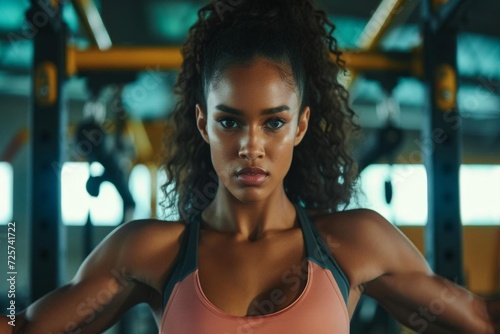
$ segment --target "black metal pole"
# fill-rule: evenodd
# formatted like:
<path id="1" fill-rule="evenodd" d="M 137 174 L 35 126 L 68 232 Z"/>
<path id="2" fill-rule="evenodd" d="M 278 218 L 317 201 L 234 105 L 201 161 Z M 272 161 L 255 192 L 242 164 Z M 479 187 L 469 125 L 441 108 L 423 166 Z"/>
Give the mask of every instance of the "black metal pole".
<path id="1" fill-rule="evenodd" d="M 28 23 L 32 29 L 34 46 L 32 96 L 30 104 L 31 142 L 31 203 L 31 301 L 36 300 L 59 285 L 61 248 L 60 241 L 61 213 L 61 173 L 63 161 L 64 133 L 66 126 L 62 87 L 66 77 L 66 28 L 62 19 L 62 1 L 46 1 L 32 0 L 30 9 L 27 13 Z"/>
<path id="2" fill-rule="evenodd" d="M 422 2 L 422 20 L 424 55 L 424 79 L 427 90 L 427 103 L 425 113 L 425 122 L 422 134 L 424 150 L 423 155 L 427 173 L 428 197 L 428 220 L 425 230 L 425 247 L 427 259 L 436 273 L 459 284 L 464 284 L 462 257 L 462 226 L 460 214 L 459 171 L 461 160 L 461 119 L 457 109 L 456 101 L 457 93 L 457 66 L 456 62 L 457 44 L 457 30 L 448 23 L 452 18 L 443 19 L 439 7 L 435 7 L 436 1 L 426 0 Z"/>

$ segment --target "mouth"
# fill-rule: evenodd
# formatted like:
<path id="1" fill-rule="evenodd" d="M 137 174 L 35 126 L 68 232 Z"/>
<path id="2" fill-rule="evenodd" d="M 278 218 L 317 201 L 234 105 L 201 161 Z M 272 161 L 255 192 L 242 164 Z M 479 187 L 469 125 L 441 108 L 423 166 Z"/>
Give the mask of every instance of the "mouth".
<path id="1" fill-rule="evenodd" d="M 236 173 L 237 180 L 242 184 L 248 186 L 257 186 L 263 183 L 267 179 L 268 173 L 267 171 L 259 167 L 244 167 L 246 168 L 239 169 Z"/>

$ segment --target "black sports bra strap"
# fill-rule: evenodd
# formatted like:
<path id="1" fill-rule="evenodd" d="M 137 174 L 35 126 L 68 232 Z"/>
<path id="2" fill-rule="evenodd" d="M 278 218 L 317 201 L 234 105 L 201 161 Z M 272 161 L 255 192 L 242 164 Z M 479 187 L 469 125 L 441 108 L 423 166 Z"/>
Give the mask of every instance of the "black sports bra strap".
<path id="1" fill-rule="evenodd" d="M 302 228 L 306 245 L 307 256 L 322 267 L 329 270 L 337 283 L 345 301 L 347 306 L 349 288 L 349 282 L 345 274 L 335 260 L 328 246 L 321 236 L 315 225 L 310 219 L 305 210 L 298 204 L 294 204 L 297 211 Z"/>
<path id="2" fill-rule="evenodd" d="M 294 204 L 298 216 L 298 220 L 302 230 L 305 242 L 306 252 L 307 257 L 315 260 L 319 264 L 325 267 L 326 263 L 322 255 L 322 252 L 319 251 L 318 246 L 314 237 L 314 235 L 311 230 L 310 224 L 307 223 L 309 219 L 304 209 L 297 204 Z"/>
<path id="3" fill-rule="evenodd" d="M 178 256 L 177 257 L 173 266 L 163 293 L 163 310 L 166 306 L 166 305 L 176 283 L 181 281 L 188 275 L 196 269 L 198 261 L 197 257 L 199 228 L 201 216 L 200 212 L 187 224 L 183 235 Z"/>

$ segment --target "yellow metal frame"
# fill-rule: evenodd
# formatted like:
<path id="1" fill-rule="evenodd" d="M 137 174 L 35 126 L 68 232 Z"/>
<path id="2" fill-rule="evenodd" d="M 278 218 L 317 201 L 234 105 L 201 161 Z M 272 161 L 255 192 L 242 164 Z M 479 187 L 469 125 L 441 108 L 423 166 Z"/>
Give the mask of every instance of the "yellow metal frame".
<path id="1" fill-rule="evenodd" d="M 357 44 L 361 51 L 373 51 L 377 46 L 384 35 L 389 31 L 391 27 L 406 20 L 410 13 L 412 12 L 416 5 L 416 1 L 394 0 L 383 0 L 379 5 L 362 32 L 357 42 Z M 348 67 L 351 71 L 350 75 L 343 83 L 348 89 L 356 77 L 355 67 Z M 421 65 L 418 64 L 418 60 L 411 65 L 414 74 L 419 75 L 421 74 Z"/>
<path id="2" fill-rule="evenodd" d="M 446 64 L 441 64 L 438 68 L 435 79 L 436 83 L 435 86 L 435 102 L 437 107 L 441 110 L 446 112 L 450 111 L 454 108 L 456 104 L 457 92 L 457 79 L 455 70 L 450 65 Z"/>
<path id="3" fill-rule="evenodd" d="M 51 106 L 56 102 L 57 98 L 57 87 L 58 83 L 57 74 L 57 69 L 54 63 L 46 61 L 42 63 L 35 69 L 34 74 L 34 80 L 35 84 L 34 91 L 35 99 L 36 103 L 40 106 Z"/>
<path id="4" fill-rule="evenodd" d="M 68 51 L 67 71 L 68 75 L 74 75 L 82 71 L 121 71 L 125 70 L 136 71 L 141 71 L 150 68 L 165 70 L 170 70 L 180 68 L 183 59 L 179 47 L 114 47 L 110 49 L 101 51 L 95 48 L 84 50 L 80 50 L 70 47 Z"/>
<path id="5" fill-rule="evenodd" d="M 372 50 L 377 46 L 381 39 L 395 22 L 397 17 L 405 13 L 411 12 L 416 4 L 411 5 L 411 1 L 401 0 L 383 0 L 378 7 L 366 25 L 358 41 L 358 47 L 362 50 Z"/>
<path id="6" fill-rule="evenodd" d="M 94 48 L 83 50 L 78 50 L 71 47 L 68 49 L 67 70 L 68 75 L 75 75 L 79 72 L 84 71 L 121 71 L 125 70 L 136 71 L 141 71 L 149 68 L 153 68 L 157 70 L 171 70 L 180 68 L 183 60 L 180 47 L 116 47 L 106 50 L 101 50 Z M 410 61 L 394 59 L 383 53 L 377 52 L 363 52 L 348 50 L 343 53 L 342 58 L 348 68 L 361 71 L 371 70 L 408 72 L 414 75 L 418 75 L 420 64 L 416 53 Z M 337 56 L 332 54 L 332 60 Z"/>
<path id="7" fill-rule="evenodd" d="M 347 67 L 354 70 L 361 71 L 385 71 L 408 72 L 413 72 L 414 67 L 413 65 L 413 61 L 407 61 L 395 59 L 383 53 L 370 51 L 361 52 L 357 51 L 345 51 L 343 58 Z"/>
<path id="8" fill-rule="evenodd" d="M 112 44 L 110 37 L 95 4 L 93 0 L 72 0 L 72 4 L 76 12 L 83 27 L 90 39 L 93 45 L 97 47 L 102 50 L 110 48 Z"/>

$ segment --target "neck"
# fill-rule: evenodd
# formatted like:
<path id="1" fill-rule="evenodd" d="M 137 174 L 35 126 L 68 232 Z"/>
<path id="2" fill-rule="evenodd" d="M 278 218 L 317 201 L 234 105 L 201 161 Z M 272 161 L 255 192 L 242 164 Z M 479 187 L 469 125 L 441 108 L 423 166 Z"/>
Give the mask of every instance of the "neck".
<path id="1" fill-rule="evenodd" d="M 262 200 L 249 202 L 243 202 L 232 196 L 229 192 L 219 189 L 214 199 L 207 207 L 202 214 L 202 226 L 219 232 L 233 234 L 238 240 L 256 240 L 265 236 L 270 233 L 289 229 L 295 226 L 296 216 L 295 208 L 286 195 L 284 191 L 277 192 Z"/>

